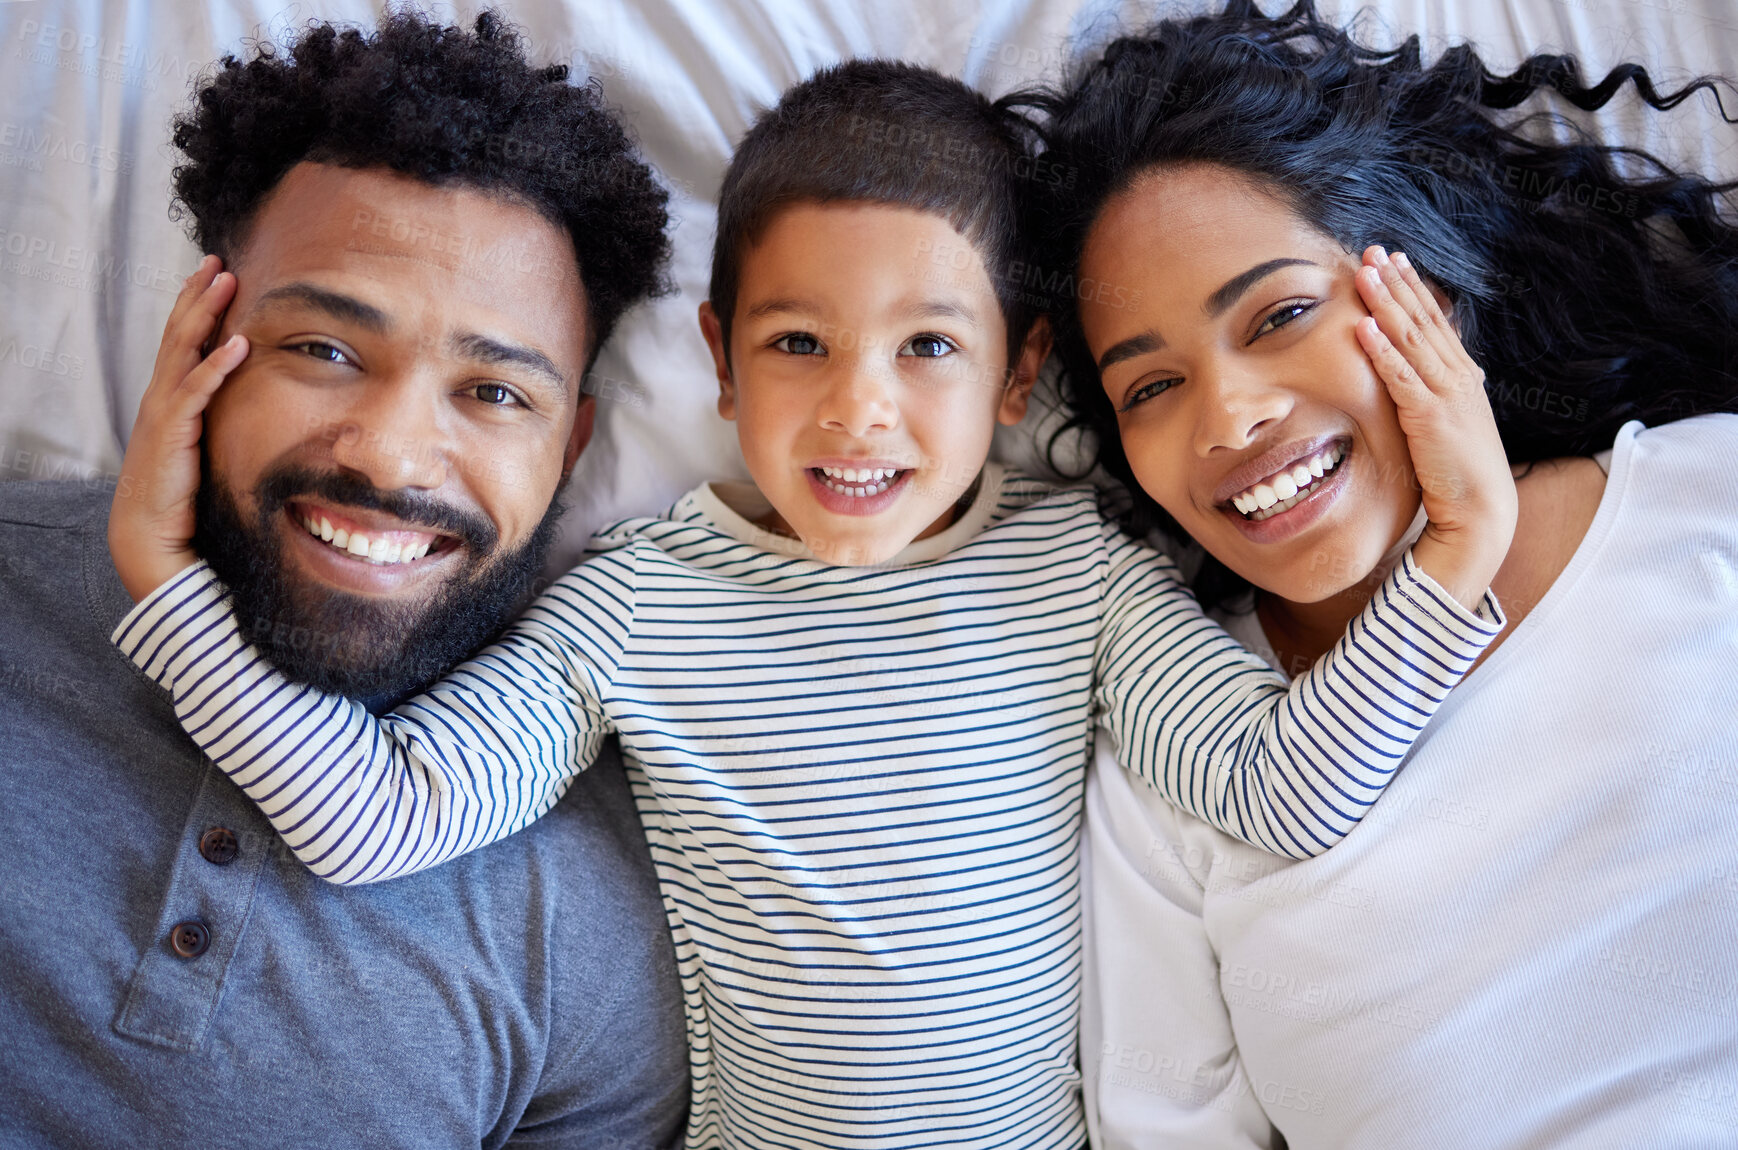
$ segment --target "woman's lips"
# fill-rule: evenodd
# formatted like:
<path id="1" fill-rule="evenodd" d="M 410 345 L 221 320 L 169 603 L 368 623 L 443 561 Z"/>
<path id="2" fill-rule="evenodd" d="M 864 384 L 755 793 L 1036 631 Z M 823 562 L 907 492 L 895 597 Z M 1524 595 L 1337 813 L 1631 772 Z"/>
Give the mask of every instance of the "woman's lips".
<path id="1" fill-rule="evenodd" d="M 1270 506 L 1266 517 L 1252 518 L 1230 503 L 1222 505 L 1222 512 L 1237 528 L 1244 537 L 1255 543 L 1268 544 L 1281 542 L 1296 536 L 1320 520 L 1337 500 L 1345 488 L 1345 477 L 1355 464 L 1348 444 L 1342 449 L 1340 457 L 1331 470 L 1325 469 L 1307 490 L 1295 494 L 1291 505 L 1287 510 L 1273 511 L 1284 500 L 1278 500 Z"/>

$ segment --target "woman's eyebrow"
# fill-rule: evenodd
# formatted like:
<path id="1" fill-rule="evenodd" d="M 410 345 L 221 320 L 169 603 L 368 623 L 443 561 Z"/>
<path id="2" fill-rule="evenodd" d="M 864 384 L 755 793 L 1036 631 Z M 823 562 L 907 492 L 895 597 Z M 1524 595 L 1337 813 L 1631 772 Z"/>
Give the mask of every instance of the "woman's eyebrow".
<path id="1" fill-rule="evenodd" d="M 1247 291 L 1266 276 L 1285 267 L 1298 265 L 1321 266 L 1313 261 L 1295 257 L 1288 257 L 1265 261 L 1232 278 L 1210 295 L 1203 306 L 1203 310 L 1209 319 L 1216 319 L 1234 304 Z"/>

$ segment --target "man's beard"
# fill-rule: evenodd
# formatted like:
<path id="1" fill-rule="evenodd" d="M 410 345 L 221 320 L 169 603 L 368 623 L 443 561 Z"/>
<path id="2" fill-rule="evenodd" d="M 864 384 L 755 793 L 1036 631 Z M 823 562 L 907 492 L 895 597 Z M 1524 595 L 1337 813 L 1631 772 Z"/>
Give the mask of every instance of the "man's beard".
<path id="1" fill-rule="evenodd" d="M 382 490 L 348 474 L 285 466 L 267 473 L 256 489 L 257 512 L 249 523 L 227 487 L 205 468 L 196 501 L 195 549 L 233 593 L 233 604 L 242 635 L 288 678 L 377 706 L 392 704 L 428 685 L 500 633 L 535 587 L 562 511 L 558 494 L 527 542 L 498 555 L 498 533 L 487 520 L 416 491 Z M 341 592 L 293 576 L 285 569 L 281 540 L 286 502 L 309 496 L 339 505 L 378 510 L 454 538 L 469 556 L 465 566 L 408 603 Z"/>

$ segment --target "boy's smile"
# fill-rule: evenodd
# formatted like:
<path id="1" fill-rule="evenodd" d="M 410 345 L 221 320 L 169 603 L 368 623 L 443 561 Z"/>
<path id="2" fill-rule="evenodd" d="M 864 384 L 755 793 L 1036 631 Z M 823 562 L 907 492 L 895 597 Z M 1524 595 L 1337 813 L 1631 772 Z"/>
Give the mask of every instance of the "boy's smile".
<path id="1" fill-rule="evenodd" d="M 1010 378 L 1005 322 L 987 269 L 973 245 L 939 215 L 900 206 L 854 203 L 796 204 L 778 214 L 744 256 L 728 355 L 720 322 L 707 303 L 700 317 L 719 372 L 721 415 L 736 422 L 749 473 L 774 509 L 765 526 L 795 535 L 821 560 L 848 566 L 886 562 L 913 541 L 945 529 L 986 461 L 995 424 L 1018 422 L 1048 340 L 1035 331 Z"/>

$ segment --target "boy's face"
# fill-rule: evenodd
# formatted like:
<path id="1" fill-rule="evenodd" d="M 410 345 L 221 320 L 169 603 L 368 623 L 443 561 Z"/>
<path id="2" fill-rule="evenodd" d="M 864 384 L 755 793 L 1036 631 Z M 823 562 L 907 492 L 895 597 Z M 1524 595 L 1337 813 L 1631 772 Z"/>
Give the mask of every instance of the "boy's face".
<path id="1" fill-rule="evenodd" d="M 1010 374 L 1005 326 L 988 272 L 975 247 L 940 216 L 905 207 L 849 203 L 795 205 L 781 212 L 744 256 L 727 359 L 718 317 L 704 304 L 700 315 L 721 381 L 720 413 L 735 422 L 750 474 L 776 513 L 767 526 L 796 535 L 823 561 L 849 566 L 886 562 L 912 541 L 944 530 L 985 462 L 996 423 L 1014 424 L 1024 415 L 1027 395 L 1048 346 L 1047 334 L 1035 330 Z"/>

